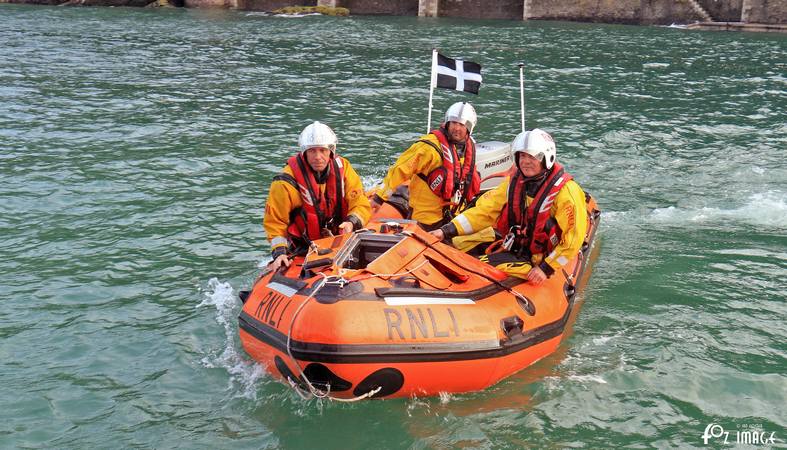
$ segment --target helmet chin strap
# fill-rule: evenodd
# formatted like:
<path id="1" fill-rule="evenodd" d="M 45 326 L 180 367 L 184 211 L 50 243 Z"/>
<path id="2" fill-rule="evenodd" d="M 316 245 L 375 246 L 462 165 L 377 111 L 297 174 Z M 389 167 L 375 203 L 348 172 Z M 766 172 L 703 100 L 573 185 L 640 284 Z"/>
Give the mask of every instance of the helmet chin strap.
<path id="1" fill-rule="evenodd" d="M 526 182 L 540 182 L 544 181 L 549 171 L 545 169 L 538 174 L 534 176 L 530 177 L 526 177 L 524 178 Z"/>

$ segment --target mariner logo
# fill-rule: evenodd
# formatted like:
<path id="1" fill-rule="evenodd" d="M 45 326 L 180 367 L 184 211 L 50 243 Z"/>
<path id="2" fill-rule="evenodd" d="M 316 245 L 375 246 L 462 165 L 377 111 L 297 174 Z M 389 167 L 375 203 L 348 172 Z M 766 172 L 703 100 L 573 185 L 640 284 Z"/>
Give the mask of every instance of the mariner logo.
<path id="1" fill-rule="evenodd" d="M 484 169 L 488 169 L 502 164 L 506 162 L 511 159 L 511 155 L 507 155 L 502 158 L 494 161 L 489 162 L 485 164 Z"/>

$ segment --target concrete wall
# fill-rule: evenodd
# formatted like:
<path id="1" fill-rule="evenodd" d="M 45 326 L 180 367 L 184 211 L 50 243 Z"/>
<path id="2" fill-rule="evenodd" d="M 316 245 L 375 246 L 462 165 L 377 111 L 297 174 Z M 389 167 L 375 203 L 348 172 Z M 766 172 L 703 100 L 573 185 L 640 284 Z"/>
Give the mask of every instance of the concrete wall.
<path id="1" fill-rule="evenodd" d="M 243 10 L 266 11 L 271 11 L 280 8 L 290 6 L 317 6 L 317 0 L 231 0 L 184 0 L 187 7 L 191 7 L 193 3 L 207 3 L 210 8 L 211 3 L 215 7 L 221 7 L 226 2 L 230 2 L 235 3 L 235 8 Z M 233 8 L 233 5 L 228 6 Z"/>
<path id="2" fill-rule="evenodd" d="M 741 15 L 743 0 L 726 0 L 722 1 L 716 0 L 698 0 L 698 3 L 710 14 L 714 21 L 737 22 L 741 20 Z"/>
<path id="3" fill-rule="evenodd" d="M 234 8 L 238 7 L 235 0 L 183 0 L 183 6 L 191 8 Z"/>
<path id="4" fill-rule="evenodd" d="M 754 23 L 777 24 L 783 24 L 787 23 L 787 1 L 783 0 L 743 0 L 742 13 L 742 21 Z"/>
<path id="5" fill-rule="evenodd" d="M 641 14 L 641 0 L 526 0 L 524 14 L 526 19 L 559 20 L 618 23 L 639 23 Z"/>
<path id="6" fill-rule="evenodd" d="M 644 24 L 660 24 L 685 23 L 704 20 L 693 8 L 688 1 L 641 0 L 641 14 L 639 23 Z"/>
<path id="7" fill-rule="evenodd" d="M 337 0 L 337 6 L 348 8 L 352 14 L 365 15 L 383 15 L 406 16 L 418 16 L 419 0 Z"/>
<path id="8" fill-rule="evenodd" d="M 530 19 L 635 24 L 655 24 L 690 23 L 703 20 L 691 6 L 688 0 L 168 0 L 173 5 L 197 8 L 235 8 L 243 10 L 268 11 L 287 6 L 315 6 L 319 3 L 348 8 L 351 14 L 362 15 L 383 15 L 457 17 L 480 19 L 491 19 L 526 20 Z M 769 24 L 787 24 L 787 0 L 697 0 L 716 22 L 739 22 Z M 64 4 L 98 6 L 144 6 L 154 0 L 0 0 L 1 3 Z"/>
<path id="9" fill-rule="evenodd" d="M 687 1 L 653 0 L 525 0 L 525 19 L 555 20 L 633 24 L 665 24 L 690 22 L 701 19 Z"/>
<path id="10" fill-rule="evenodd" d="M 456 17 L 471 18 L 498 19 L 521 20 L 523 15 L 523 0 L 498 0 L 494 1 L 486 0 L 440 0 L 437 14 L 441 17 Z"/>

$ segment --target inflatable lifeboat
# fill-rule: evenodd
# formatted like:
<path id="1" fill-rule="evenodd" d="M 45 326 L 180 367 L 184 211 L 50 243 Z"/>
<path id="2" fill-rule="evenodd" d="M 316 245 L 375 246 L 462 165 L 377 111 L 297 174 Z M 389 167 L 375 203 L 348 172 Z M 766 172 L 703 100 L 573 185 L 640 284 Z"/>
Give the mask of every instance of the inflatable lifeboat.
<path id="1" fill-rule="evenodd" d="M 588 210 L 591 222 L 582 249 L 574 260 L 538 287 L 504 273 L 432 237 L 411 220 L 374 218 L 363 231 L 316 240 L 306 256 L 295 257 L 290 267 L 276 273 L 265 270 L 241 297 L 244 303 L 239 318 L 240 341 L 249 355 L 302 394 L 341 400 L 422 396 L 483 390 L 557 350 L 571 313 L 576 293 L 583 285 L 600 214 L 595 201 L 589 197 Z M 382 213 L 397 216 L 396 208 L 384 204 Z"/>

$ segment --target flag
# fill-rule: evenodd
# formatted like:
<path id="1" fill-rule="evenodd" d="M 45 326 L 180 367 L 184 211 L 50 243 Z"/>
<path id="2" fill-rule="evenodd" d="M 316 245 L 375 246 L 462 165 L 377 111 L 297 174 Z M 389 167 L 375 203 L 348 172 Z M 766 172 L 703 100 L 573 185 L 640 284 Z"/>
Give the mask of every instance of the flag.
<path id="1" fill-rule="evenodd" d="M 472 93 L 477 95 L 482 81 L 481 70 L 480 64 L 473 62 L 450 58 L 438 53 L 436 59 L 433 59 L 432 76 L 433 87 L 439 87 Z"/>

